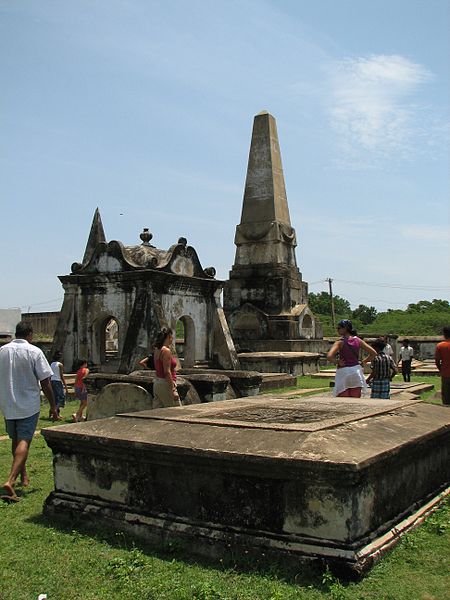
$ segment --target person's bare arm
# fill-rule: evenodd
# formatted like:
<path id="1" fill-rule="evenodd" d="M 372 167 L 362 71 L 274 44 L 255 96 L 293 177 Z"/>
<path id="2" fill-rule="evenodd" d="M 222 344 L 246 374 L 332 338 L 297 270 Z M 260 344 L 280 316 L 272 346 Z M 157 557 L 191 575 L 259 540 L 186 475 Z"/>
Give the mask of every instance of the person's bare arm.
<path id="1" fill-rule="evenodd" d="M 67 396 L 68 393 L 68 390 L 66 382 L 64 375 L 64 371 L 62 363 L 59 364 L 59 369 L 60 377 L 64 387 Z"/>
<path id="2" fill-rule="evenodd" d="M 438 351 L 436 351 L 435 354 L 435 364 L 439 372 L 441 371 L 442 361 L 442 360 Z"/>
<path id="3" fill-rule="evenodd" d="M 50 377 L 40 381 L 41 388 L 50 404 L 50 410 L 51 416 L 53 420 L 58 420 L 58 415 L 55 402 L 53 391 L 50 380 Z"/>
<path id="4" fill-rule="evenodd" d="M 333 344 L 331 348 L 327 354 L 327 360 L 330 362 L 334 362 L 334 358 L 341 348 L 342 344 L 341 340 L 336 340 Z"/>
<path id="5" fill-rule="evenodd" d="M 361 361 L 361 365 L 366 364 L 372 361 L 374 357 L 378 354 L 377 353 L 372 347 L 363 340 L 361 338 L 360 343 L 361 341 L 361 347 L 368 355 L 364 358 Z"/>
<path id="6" fill-rule="evenodd" d="M 391 358 L 390 365 L 391 375 L 390 379 L 393 380 L 393 379 L 398 372 L 398 370 L 396 366 L 394 361 Z"/>
<path id="7" fill-rule="evenodd" d="M 138 365 L 139 365 L 145 368 L 148 368 L 148 356 L 138 361 Z"/>

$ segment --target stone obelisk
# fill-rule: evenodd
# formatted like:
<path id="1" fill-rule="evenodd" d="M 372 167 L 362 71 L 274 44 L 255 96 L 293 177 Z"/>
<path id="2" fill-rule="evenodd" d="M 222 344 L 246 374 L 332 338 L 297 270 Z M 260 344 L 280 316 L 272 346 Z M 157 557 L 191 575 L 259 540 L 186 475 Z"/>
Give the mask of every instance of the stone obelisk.
<path id="1" fill-rule="evenodd" d="M 95 211 L 85 251 L 82 262 L 83 264 L 87 264 L 92 256 L 95 249 L 100 242 L 106 242 L 106 238 L 98 206 Z"/>
<path id="2" fill-rule="evenodd" d="M 247 340 L 245 346 L 249 348 L 249 340 L 297 340 L 305 337 L 302 327 L 304 312 L 308 313 L 307 337 L 314 337 L 314 318 L 307 305 L 307 287 L 297 266 L 295 253 L 296 241 L 295 229 L 291 226 L 275 117 L 264 111 L 255 116 L 254 120 L 240 225 L 236 229 L 235 241 L 236 249 L 235 261 L 224 294 L 224 306 L 235 340 Z"/>

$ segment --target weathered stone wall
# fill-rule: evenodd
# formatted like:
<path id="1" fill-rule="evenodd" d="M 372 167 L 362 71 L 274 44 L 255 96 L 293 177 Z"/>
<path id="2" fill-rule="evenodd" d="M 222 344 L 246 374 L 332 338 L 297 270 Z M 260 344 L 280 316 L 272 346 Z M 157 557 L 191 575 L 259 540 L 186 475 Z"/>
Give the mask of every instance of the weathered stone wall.
<path id="1" fill-rule="evenodd" d="M 413 347 L 414 351 L 414 359 L 421 360 L 434 359 L 436 345 L 443 340 L 443 336 L 400 336 L 397 341 L 397 356 L 405 338 L 409 340 L 409 345 Z"/>
<path id="2" fill-rule="evenodd" d="M 52 339 L 55 333 L 60 313 L 56 311 L 54 312 L 21 313 L 21 319 L 30 322 L 33 327 L 34 335 L 46 336 Z"/>

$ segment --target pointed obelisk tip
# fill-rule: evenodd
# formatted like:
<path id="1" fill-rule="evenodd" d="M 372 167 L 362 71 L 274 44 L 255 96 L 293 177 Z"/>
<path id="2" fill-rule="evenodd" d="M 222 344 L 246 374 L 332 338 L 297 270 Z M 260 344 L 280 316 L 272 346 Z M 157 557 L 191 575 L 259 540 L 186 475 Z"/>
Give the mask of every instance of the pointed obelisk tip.
<path id="1" fill-rule="evenodd" d="M 94 215 L 87 244 L 86 247 L 83 259 L 84 264 L 88 262 L 94 251 L 97 245 L 101 242 L 106 242 L 106 238 L 101 219 L 99 208 L 97 207 L 94 213 Z"/>

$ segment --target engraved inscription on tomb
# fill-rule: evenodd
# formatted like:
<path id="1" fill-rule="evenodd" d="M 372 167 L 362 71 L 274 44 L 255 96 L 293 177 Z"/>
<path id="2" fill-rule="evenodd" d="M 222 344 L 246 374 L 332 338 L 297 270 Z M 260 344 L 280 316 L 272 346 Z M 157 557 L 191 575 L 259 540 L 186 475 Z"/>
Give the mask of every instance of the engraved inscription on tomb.
<path id="1" fill-rule="evenodd" d="M 330 404 L 319 407 L 301 407 L 289 408 L 266 406 L 249 407 L 241 409 L 230 410 L 214 413 L 214 420 L 239 421 L 243 422 L 260 423 L 295 424 L 306 423 L 312 423 L 332 419 L 336 419 L 348 417 L 357 414 L 361 414 L 361 409 L 353 405 L 334 405 Z M 202 415 L 198 418 L 211 419 L 211 415 Z"/>

